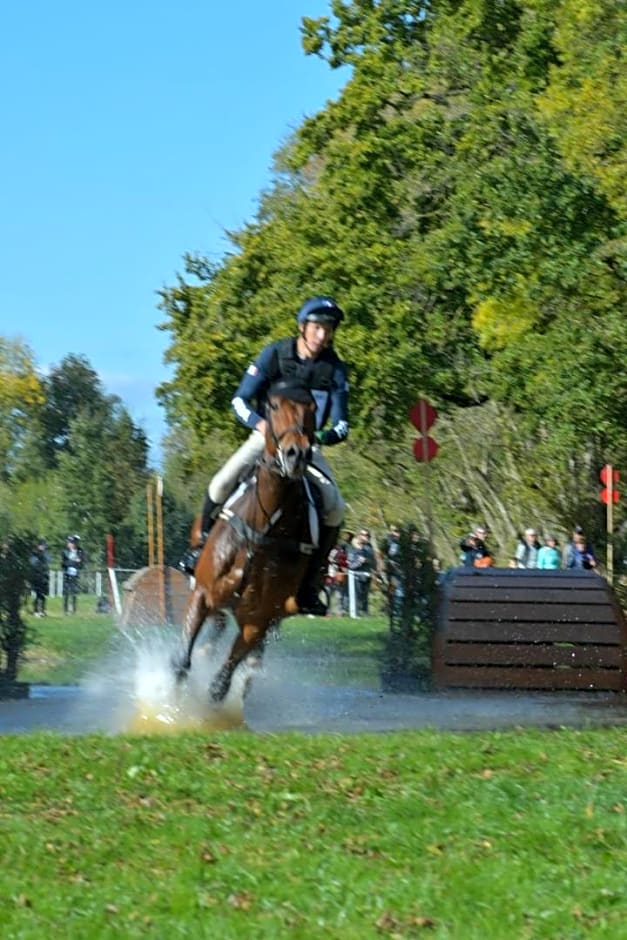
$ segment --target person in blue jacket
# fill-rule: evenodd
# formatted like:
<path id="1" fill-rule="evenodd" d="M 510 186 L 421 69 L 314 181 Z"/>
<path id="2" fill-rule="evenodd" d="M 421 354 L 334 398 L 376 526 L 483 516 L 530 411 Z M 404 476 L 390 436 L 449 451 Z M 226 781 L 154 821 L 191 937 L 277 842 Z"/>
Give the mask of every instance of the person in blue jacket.
<path id="1" fill-rule="evenodd" d="M 264 404 L 270 387 L 280 380 L 294 381 L 309 388 L 316 404 L 315 425 L 315 444 L 307 475 L 319 492 L 322 518 L 318 550 L 313 554 L 298 597 L 300 611 L 322 615 L 328 610 L 319 597 L 322 568 L 336 540 L 344 516 L 345 504 L 331 470 L 321 450 L 321 446 L 334 446 L 346 440 L 349 430 L 348 404 L 349 394 L 347 367 L 334 350 L 333 341 L 337 329 L 345 314 L 332 298 L 318 295 L 304 302 L 297 314 L 297 335 L 273 342 L 263 348 L 255 360 L 248 367 L 231 403 L 237 419 L 251 431 L 250 436 L 210 481 L 202 511 L 201 523 L 202 539 L 182 560 L 181 567 L 192 574 L 201 549 L 222 506 L 234 490 L 238 482 L 248 475 L 262 455 L 265 444 L 266 420 L 264 416 Z"/>

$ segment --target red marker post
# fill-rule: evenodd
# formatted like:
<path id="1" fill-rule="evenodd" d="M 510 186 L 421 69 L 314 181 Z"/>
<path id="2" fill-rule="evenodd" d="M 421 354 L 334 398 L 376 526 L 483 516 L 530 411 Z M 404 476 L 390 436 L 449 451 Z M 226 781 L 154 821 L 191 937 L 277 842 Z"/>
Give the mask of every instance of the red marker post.
<path id="1" fill-rule="evenodd" d="M 618 503 L 620 496 L 617 486 L 620 479 L 619 472 L 613 468 L 611 464 L 606 464 L 601 470 L 599 474 L 600 479 L 604 486 L 600 494 L 600 498 L 606 506 L 607 555 L 607 573 L 610 584 L 613 583 L 613 505 Z"/>
<path id="2" fill-rule="evenodd" d="M 415 440 L 413 446 L 413 453 L 415 460 L 426 465 L 427 478 L 425 485 L 425 494 L 428 536 L 430 543 L 432 539 L 432 527 L 429 495 L 428 468 L 430 461 L 434 459 L 438 451 L 438 443 L 429 435 L 429 431 L 437 419 L 437 411 L 426 399 L 419 399 L 410 409 L 408 413 L 409 420 L 420 433 L 420 437 Z"/>
<path id="3" fill-rule="evenodd" d="M 414 442 L 413 450 L 415 459 L 420 462 L 428 462 L 436 456 L 438 449 L 437 441 L 429 437 L 429 431 L 437 419 L 437 411 L 426 399 L 419 399 L 409 411 L 408 416 L 410 421 L 422 436 Z"/>

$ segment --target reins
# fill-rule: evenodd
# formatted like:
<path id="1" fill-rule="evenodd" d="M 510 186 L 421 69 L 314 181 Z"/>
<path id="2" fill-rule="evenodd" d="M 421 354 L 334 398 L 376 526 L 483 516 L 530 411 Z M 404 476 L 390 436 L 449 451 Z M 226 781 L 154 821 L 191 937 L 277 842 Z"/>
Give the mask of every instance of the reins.
<path id="1" fill-rule="evenodd" d="M 262 503 L 259 488 L 259 478 L 256 473 L 250 482 L 254 490 L 254 498 L 266 521 L 262 530 L 256 529 L 228 506 L 224 507 L 220 513 L 220 517 L 229 523 L 235 532 L 247 545 L 247 556 L 252 557 L 254 547 L 266 547 L 279 546 L 287 552 L 311 555 L 316 546 L 313 542 L 305 542 L 284 536 L 270 535 L 271 531 L 284 514 L 284 507 L 279 505 L 273 513 L 269 513 Z M 309 482 L 304 478 L 301 482 L 307 504 L 314 504 Z"/>
<path id="2" fill-rule="evenodd" d="M 260 474 L 265 470 L 267 474 L 283 480 L 287 479 L 284 464 L 280 456 L 282 451 L 281 443 L 287 435 L 295 433 L 302 437 L 307 437 L 307 430 L 303 423 L 295 422 L 277 434 L 272 421 L 272 412 L 278 410 L 271 403 L 268 411 L 266 448 L 257 463 L 257 470 L 249 481 L 248 494 L 253 487 L 253 497 L 265 521 L 261 529 L 255 528 L 227 502 L 219 515 L 223 520 L 227 521 L 239 538 L 246 543 L 248 560 L 250 561 L 256 548 L 277 547 L 284 552 L 311 555 L 317 545 L 316 532 L 311 542 L 304 542 L 288 536 L 271 534 L 279 520 L 284 517 L 285 507 L 280 498 L 277 506 L 272 513 L 264 506 L 262 492 L 260 486 Z M 315 506 L 309 481 L 304 476 L 299 480 L 288 481 L 287 485 L 300 484 L 306 508 Z M 277 449 L 275 453 L 269 452 L 269 442 Z"/>

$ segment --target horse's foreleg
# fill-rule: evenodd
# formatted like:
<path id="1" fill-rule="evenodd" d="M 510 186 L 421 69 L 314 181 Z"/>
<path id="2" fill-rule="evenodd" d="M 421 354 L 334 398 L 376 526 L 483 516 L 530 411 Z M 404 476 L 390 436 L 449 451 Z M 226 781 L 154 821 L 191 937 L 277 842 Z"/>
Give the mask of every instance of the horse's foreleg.
<path id="1" fill-rule="evenodd" d="M 208 612 L 203 593 L 195 589 L 190 599 L 187 607 L 182 639 L 183 643 L 182 649 L 173 657 L 172 664 L 177 681 L 184 680 L 191 667 L 191 658 L 193 649 Z"/>
<path id="2" fill-rule="evenodd" d="M 232 646 L 229 654 L 224 664 L 217 673 L 210 686 L 210 698 L 217 703 L 223 701 L 229 690 L 234 672 L 239 665 L 253 650 L 261 652 L 263 647 L 263 639 L 265 631 L 261 627 L 254 625 L 244 625 L 241 629 Z"/>

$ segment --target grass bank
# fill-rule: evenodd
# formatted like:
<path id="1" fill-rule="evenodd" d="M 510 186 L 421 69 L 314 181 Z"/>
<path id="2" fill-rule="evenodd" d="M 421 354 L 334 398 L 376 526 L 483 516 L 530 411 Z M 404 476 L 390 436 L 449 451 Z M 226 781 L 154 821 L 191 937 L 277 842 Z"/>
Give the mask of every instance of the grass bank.
<path id="1" fill-rule="evenodd" d="M 343 684 L 358 684 L 363 687 L 378 688 L 380 683 L 379 670 L 388 621 L 382 615 L 352 620 L 348 618 L 319 618 L 299 617 L 286 620 L 276 638 L 270 641 L 280 643 L 282 655 L 292 656 L 305 663 L 312 680 Z M 19 676 L 20 680 L 36 684 L 64 685 L 78 683 L 88 670 L 121 641 L 113 615 L 96 613 L 96 598 L 81 595 L 77 615 L 63 615 L 60 598 L 50 598 L 47 618 L 38 619 L 26 614 L 26 619 L 34 635 L 34 642 L 27 647 Z M 144 628 L 146 636 L 151 628 Z M 171 634 L 179 635 L 174 628 Z"/>
<path id="2" fill-rule="evenodd" d="M 62 609 L 62 599 L 58 597 L 49 598 L 46 618 L 37 619 L 27 612 L 23 614 L 34 641 L 27 646 L 18 677 L 21 681 L 37 684 L 64 685 L 77 683 L 91 665 L 105 655 L 116 633 L 113 614 L 96 613 L 96 598 L 88 595 L 79 595 L 77 614 L 64 615 Z"/>
<path id="3" fill-rule="evenodd" d="M 39 940 L 44 936 L 115 938 L 340 938 L 345 939 L 427 937 L 463 940 L 626 937 L 627 812 L 627 736 L 623 728 L 591 731 L 536 731 L 459 735 L 430 732 L 353 736 L 254 735 L 244 732 L 131 738 L 36 736 L 3 739 L 0 755 L 1 819 L 3 858 L 0 915 L 4 940 Z"/>

